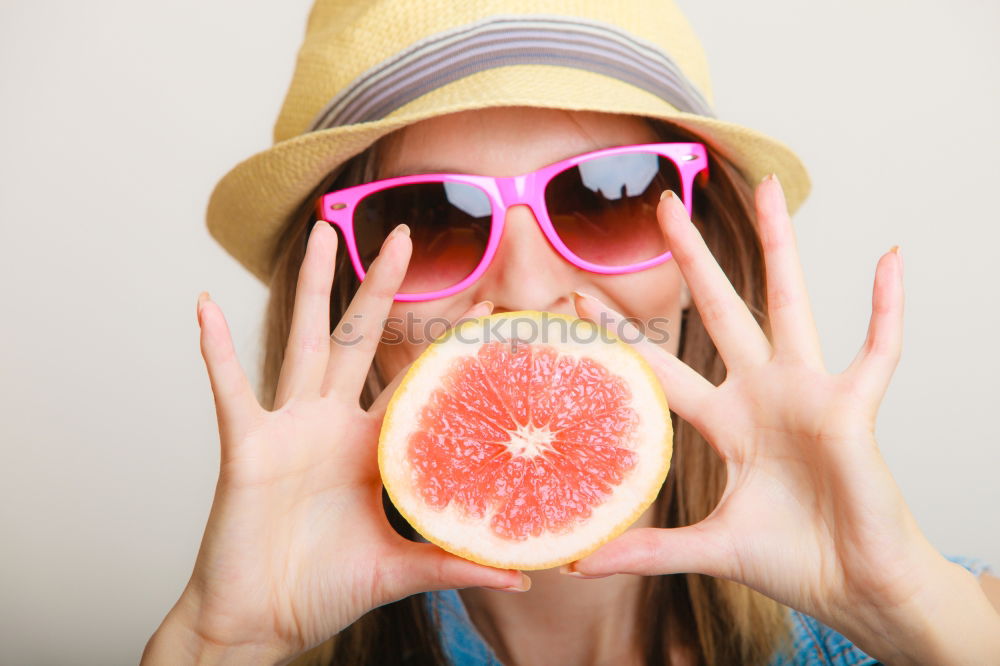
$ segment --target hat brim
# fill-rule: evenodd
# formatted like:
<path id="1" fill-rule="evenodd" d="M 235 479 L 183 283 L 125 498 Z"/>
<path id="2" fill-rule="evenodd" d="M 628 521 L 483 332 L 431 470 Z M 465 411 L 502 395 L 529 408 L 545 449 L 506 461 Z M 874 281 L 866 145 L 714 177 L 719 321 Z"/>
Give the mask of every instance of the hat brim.
<path id="1" fill-rule="evenodd" d="M 238 164 L 219 181 L 211 195 L 206 214 L 209 233 L 240 263 L 265 284 L 269 283 L 273 251 L 282 231 L 310 193 L 332 171 L 388 133 L 425 119 L 454 112 L 497 106 L 528 106 L 637 115 L 669 121 L 696 134 L 715 151 L 732 162 L 752 185 L 773 171 L 780 177 L 790 213 L 794 213 L 808 196 L 811 186 L 807 170 L 795 153 L 785 144 L 762 133 L 734 123 L 679 111 L 653 94 L 622 81 L 587 71 L 548 65 L 518 65 L 482 71 L 438 88 L 379 120 L 306 133 L 280 142 Z"/>

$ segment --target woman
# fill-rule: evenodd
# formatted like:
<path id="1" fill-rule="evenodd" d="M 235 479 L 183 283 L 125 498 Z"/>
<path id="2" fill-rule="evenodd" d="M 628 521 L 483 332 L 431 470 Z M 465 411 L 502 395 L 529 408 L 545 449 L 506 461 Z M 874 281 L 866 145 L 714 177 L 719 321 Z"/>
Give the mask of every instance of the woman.
<path id="1" fill-rule="evenodd" d="M 621 10 L 579 2 L 551 3 L 551 14 L 536 16 L 520 2 L 428 9 L 427 2 L 319 3 L 314 8 L 295 80 L 276 132 L 280 145 L 233 170 L 214 193 L 208 221 L 215 237 L 270 286 L 262 407 L 239 366 L 221 310 L 203 293 L 198 302 L 202 347 L 219 414 L 223 462 L 215 501 L 191 581 L 147 647 L 144 662 L 205 661 L 328 663 L 872 663 L 989 663 L 1000 658 L 1000 619 L 985 591 L 997 583 L 970 560 L 964 568 L 940 556 L 921 534 L 879 454 L 873 434 L 877 409 L 900 354 L 902 319 L 902 259 L 896 248 L 878 260 L 869 333 L 854 362 L 840 375 L 825 370 L 788 218 L 809 188 L 799 161 L 778 143 L 710 118 L 696 42 L 674 6 L 658 3 Z M 516 309 L 549 310 L 591 318 L 669 319 L 668 340 L 635 344 L 657 371 L 674 412 L 675 460 L 659 498 L 631 530 L 589 556 L 560 571 L 506 572 L 464 561 L 420 540 L 382 498 L 374 452 L 381 416 L 397 379 L 426 342 L 379 343 L 383 321 L 451 320 Z M 463 221 L 439 187 L 419 194 L 393 187 L 354 214 L 350 239 L 314 217 L 323 193 L 414 173 L 525 174 L 570 157 L 627 145 L 648 156 L 655 146 L 679 143 L 704 145 L 710 166 L 687 192 L 666 159 L 646 187 L 630 188 L 633 165 L 619 162 L 613 196 L 594 202 L 575 172 L 546 188 L 545 213 L 516 204 L 506 211 L 502 238 L 492 257 L 484 256 L 482 217 Z M 631 244 L 668 258 L 651 267 L 614 275 L 584 270 L 556 251 L 539 227 L 537 216 L 584 218 L 588 224 L 558 231 L 593 239 L 596 205 L 619 225 L 600 241 L 606 253 Z M 465 287 L 436 297 L 439 286 L 455 286 L 480 262 L 485 270 Z"/>

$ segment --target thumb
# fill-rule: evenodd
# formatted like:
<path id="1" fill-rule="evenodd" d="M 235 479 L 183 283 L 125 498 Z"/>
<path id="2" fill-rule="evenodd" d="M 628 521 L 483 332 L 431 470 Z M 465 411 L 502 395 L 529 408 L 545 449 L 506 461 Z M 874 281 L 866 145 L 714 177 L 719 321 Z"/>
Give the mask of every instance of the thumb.
<path id="1" fill-rule="evenodd" d="M 395 588 L 386 592 L 401 597 L 433 590 L 455 589 L 470 587 L 483 587 L 507 591 L 527 591 L 531 584 L 530 578 L 520 571 L 495 568 L 479 564 L 452 554 L 431 543 L 407 542 L 386 565 L 389 569 L 384 572 L 386 579 Z"/>
<path id="2" fill-rule="evenodd" d="M 727 561 L 725 541 L 704 521 L 694 525 L 677 528 L 637 528 L 629 530 L 589 555 L 563 567 L 561 573 L 585 578 L 600 577 L 617 573 L 652 575 L 683 573 L 698 573 L 724 578 Z"/>

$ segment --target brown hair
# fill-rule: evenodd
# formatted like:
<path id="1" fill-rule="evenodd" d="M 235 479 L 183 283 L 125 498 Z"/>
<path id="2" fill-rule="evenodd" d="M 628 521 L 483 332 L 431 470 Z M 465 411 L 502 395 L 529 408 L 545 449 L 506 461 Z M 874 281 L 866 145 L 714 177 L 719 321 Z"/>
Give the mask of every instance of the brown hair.
<path id="1" fill-rule="evenodd" d="M 644 577 L 639 612 L 641 648 L 647 664 L 670 664 L 669 645 L 684 645 L 701 664 L 761 664 L 788 646 L 789 628 L 786 607 L 738 583 L 697 574 Z M 753 189 L 733 165 L 708 145 L 711 178 L 695 187 L 693 206 L 694 222 L 722 268 L 759 323 L 766 326 L 763 252 L 754 225 Z M 372 610 L 335 637 L 298 657 L 293 664 L 447 664 L 432 618 L 420 594 Z M 265 321 L 262 378 L 262 403 L 271 408 L 289 331 L 296 283 L 313 217 L 312 201 L 323 192 L 374 179 L 385 137 L 321 182 L 283 233 L 272 260 L 270 295 Z M 718 503 L 727 481 L 724 465 L 701 435 L 689 424 L 671 413 L 675 435 L 672 466 L 655 504 L 655 524 L 665 527 L 689 525 L 706 517 Z M 684 310 L 677 357 L 718 386 L 725 377 L 725 366 L 694 307 Z M 359 284 L 340 243 L 337 269 L 331 304 L 331 332 L 345 310 Z M 675 125 L 649 119 L 662 141 L 701 141 L 699 137 Z M 390 523 L 402 535 L 413 540 L 415 531 L 402 519 L 383 492 L 383 501 Z M 382 388 L 373 364 L 361 401 L 366 408 Z"/>

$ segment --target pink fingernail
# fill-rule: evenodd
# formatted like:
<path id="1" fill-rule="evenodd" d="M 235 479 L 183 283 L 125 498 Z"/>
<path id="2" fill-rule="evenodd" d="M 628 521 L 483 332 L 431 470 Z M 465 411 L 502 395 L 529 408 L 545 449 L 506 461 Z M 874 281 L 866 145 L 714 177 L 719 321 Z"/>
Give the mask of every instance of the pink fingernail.
<path id="1" fill-rule="evenodd" d="M 571 567 L 573 565 L 564 565 L 559 568 L 559 573 L 576 578 L 583 579 L 596 579 L 608 577 L 614 574 L 587 575 L 577 571 Z"/>
<path id="2" fill-rule="evenodd" d="M 500 588 L 490 588 L 497 591 L 508 592 L 515 592 L 522 593 L 527 591 L 526 589 L 522 589 L 515 586 Z"/>
<path id="3" fill-rule="evenodd" d="M 531 586 L 531 581 L 529 577 L 523 573 L 521 573 L 521 579 L 519 584 L 505 587 L 495 588 L 490 588 L 498 591 L 511 592 L 525 592 L 529 590 Z"/>
<path id="4" fill-rule="evenodd" d="M 204 303 L 208 301 L 210 297 L 207 291 L 202 291 L 199 295 L 196 309 L 198 322 L 200 327 L 202 324 L 202 310 Z"/>
<path id="5" fill-rule="evenodd" d="M 386 238 L 383 243 L 380 249 L 380 253 L 388 245 L 393 238 L 400 234 L 408 236 L 410 235 L 410 228 L 404 223 L 394 228 Z"/>
<path id="6" fill-rule="evenodd" d="M 477 303 L 469 309 L 464 317 L 468 317 L 483 316 L 477 314 L 484 310 L 487 314 L 493 313 L 492 312 L 494 305 L 490 300 L 484 300 Z"/>

